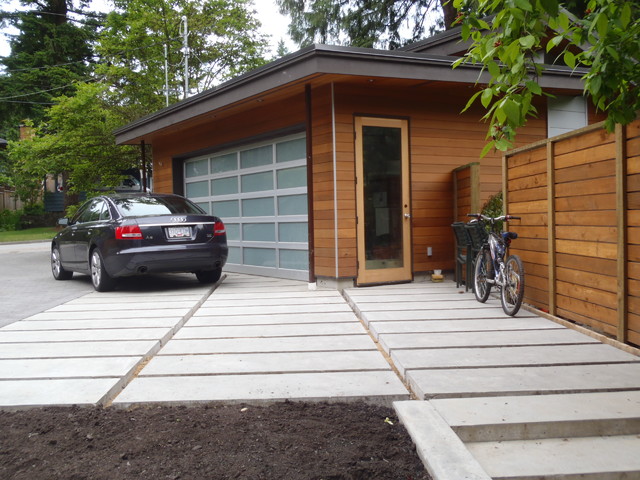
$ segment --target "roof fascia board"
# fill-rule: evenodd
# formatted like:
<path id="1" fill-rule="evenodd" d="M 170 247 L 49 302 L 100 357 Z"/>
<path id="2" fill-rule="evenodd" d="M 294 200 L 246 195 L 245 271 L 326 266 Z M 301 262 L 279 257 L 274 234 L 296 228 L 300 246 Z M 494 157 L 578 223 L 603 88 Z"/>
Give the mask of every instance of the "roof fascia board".
<path id="1" fill-rule="evenodd" d="M 364 48 L 329 46 L 320 45 L 308 47 L 229 81 L 213 89 L 208 90 L 131 123 L 115 131 L 116 144 L 125 144 L 160 130 L 207 113 L 220 109 L 276 88 L 295 84 L 318 75 L 329 74 L 440 81 L 459 83 L 488 83 L 489 73 L 482 71 L 480 65 L 463 64 L 454 70 L 450 67 L 459 58 L 400 51 L 375 50 Z M 573 74 L 569 68 L 550 67 L 539 80 L 543 88 L 583 89 L 579 74 Z"/>

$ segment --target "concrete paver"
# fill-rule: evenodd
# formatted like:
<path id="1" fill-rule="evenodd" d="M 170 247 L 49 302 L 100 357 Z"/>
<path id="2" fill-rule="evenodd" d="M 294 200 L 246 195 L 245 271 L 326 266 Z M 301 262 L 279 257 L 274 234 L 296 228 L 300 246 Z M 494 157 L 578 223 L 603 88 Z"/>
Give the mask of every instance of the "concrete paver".
<path id="1" fill-rule="evenodd" d="M 89 342 L 20 343 L 14 343 L 0 344 L 0 359 L 22 359 L 39 358 L 43 359 L 66 358 L 89 358 L 94 357 L 99 358 L 127 356 L 143 356 L 160 345 L 156 339 L 147 341 L 117 341 L 99 342 L 95 341 Z M 0 363 L 0 371 L 4 370 Z"/>
<path id="2" fill-rule="evenodd" d="M 146 404 L 159 402 L 171 404 L 180 404 L 196 402 L 257 403 L 291 400 L 357 401 L 361 400 L 390 406 L 393 401 L 407 399 L 409 395 L 397 376 L 390 369 L 386 371 L 329 372 L 227 375 L 174 376 L 170 377 L 137 377 L 115 400 L 112 405 L 126 407 L 140 403 Z"/>
<path id="3" fill-rule="evenodd" d="M 189 355 L 157 355 L 148 363 L 140 374 L 141 377 L 151 376 L 215 374 L 276 373 L 291 373 L 312 372 L 388 370 L 389 365 L 377 351 L 369 350 L 365 351 L 303 352 L 282 352 L 262 354 L 257 353 L 243 354 L 211 354 Z"/>
<path id="4" fill-rule="evenodd" d="M 57 358 L 0 360 L 0 377 L 4 379 L 40 379 L 69 378 L 87 378 L 89 373 L 91 378 L 113 377 L 118 378 L 127 375 L 138 362 L 138 357 L 129 356 L 109 357 L 107 362 L 104 358 L 84 358 L 80 361 L 76 358 Z"/>
<path id="5" fill-rule="evenodd" d="M 428 333 L 495 331 L 543 329 L 558 329 L 565 328 L 541 318 L 531 318 L 524 322 L 520 319 L 508 318 L 494 318 L 482 319 L 485 321 L 478 321 L 478 319 L 468 320 L 423 320 L 401 321 L 390 321 L 370 322 L 369 328 L 376 339 L 382 334 L 397 333 Z"/>
<path id="6" fill-rule="evenodd" d="M 407 370 L 422 369 L 447 368 L 508 367 L 537 365 L 542 366 L 550 366 L 580 364 L 619 363 L 640 362 L 639 358 L 608 345 L 595 343 L 591 344 L 567 345 L 514 346 L 510 346 L 479 348 L 458 348 L 436 349 L 402 350 L 394 350 L 391 355 L 394 364 L 402 371 L 407 374 Z"/>
<path id="7" fill-rule="evenodd" d="M 541 330 L 531 330 L 497 331 L 429 333 L 399 334 L 386 334 L 379 337 L 380 344 L 388 353 L 398 349 L 423 348 L 470 347 L 506 346 L 525 345 L 575 344 L 594 343 L 599 343 L 597 340 L 570 329 L 545 329 Z"/>
<path id="8" fill-rule="evenodd" d="M 26 380 L 2 380 L 0 392 L 0 407 L 12 409 L 47 406 L 70 406 L 74 405 L 81 406 L 90 406 L 101 405 L 108 396 L 122 384 L 122 380 L 119 376 L 110 378 L 73 378 Z"/>

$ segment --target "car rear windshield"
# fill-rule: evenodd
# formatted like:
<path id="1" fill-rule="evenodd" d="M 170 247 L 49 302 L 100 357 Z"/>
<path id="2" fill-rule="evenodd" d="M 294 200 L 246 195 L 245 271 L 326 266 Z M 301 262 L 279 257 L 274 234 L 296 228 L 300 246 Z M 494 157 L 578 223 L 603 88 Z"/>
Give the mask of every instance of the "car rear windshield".
<path id="1" fill-rule="evenodd" d="M 133 198 L 125 198 L 113 199 L 116 206 L 124 216 L 145 216 L 156 215 L 179 214 L 190 214 L 201 215 L 206 213 L 197 206 L 184 198 L 178 197 L 137 197 Z"/>

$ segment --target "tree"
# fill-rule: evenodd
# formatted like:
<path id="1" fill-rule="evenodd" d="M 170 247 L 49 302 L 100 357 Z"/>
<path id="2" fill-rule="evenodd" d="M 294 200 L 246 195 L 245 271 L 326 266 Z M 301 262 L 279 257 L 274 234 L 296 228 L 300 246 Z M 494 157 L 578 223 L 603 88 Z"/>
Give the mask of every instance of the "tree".
<path id="1" fill-rule="evenodd" d="M 114 93 L 106 85 L 93 83 L 78 83 L 76 87 L 76 95 L 68 97 L 64 96 L 56 98 L 56 104 L 48 110 L 46 120 L 35 129 L 35 136 L 31 139 L 9 142 L 8 151 L 14 166 L 13 178 L 22 198 L 29 198 L 29 192 L 39 189 L 40 183 L 46 174 L 62 174 L 65 179 L 65 189 L 72 193 L 93 192 L 99 187 L 112 188 L 122 180 L 122 171 L 138 165 L 139 148 L 116 146 L 113 137 L 113 130 L 125 123 L 123 116 L 124 109 L 114 105 Z"/>
<path id="2" fill-rule="evenodd" d="M 306 46 L 316 42 L 324 44 L 347 44 L 352 46 L 388 48 L 392 49 L 425 38 L 427 30 L 432 33 L 437 29 L 449 28 L 455 18 L 455 10 L 449 0 L 276 0 L 282 13 L 292 17 L 289 31 L 291 38 L 301 46 Z M 432 25 L 434 19 L 437 25 Z"/>
<path id="3" fill-rule="evenodd" d="M 93 58 L 92 45 L 96 37 L 99 21 L 95 14 L 85 11 L 86 1 L 77 2 L 77 8 L 71 0 L 23 1 L 21 5 L 33 8 L 31 10 L 15 12 L 0 12 L 2 24 L 11 24 L 19 29 L 20 33 L 10 41 L 11 55 L 0 58 L 4 69 L 0 76 L 0 134 L 6 138 L 16 138 L 18 125 L 26 118 L 39 122 L 44 116 L 46 108 L 52 104 L 55 96 L 72 94 L 74 81 L 84 80 L 90 75 Z M 71 21 L 68 15 L 70 11 L 83 16 L 81 20 Z"/>
<path id="4" fill-rule="evenodd" d="M 494 148 L 505 150 L 511 147 L 518 127 L 524 125 L 528 117 L 537 113 L 533 103 L 534 96 L 545 95 L 537 82 L 545 67 L 538 60 L 540 52 L 546 52 L 550 62 L 562 63 L 573 69 L 581 69 L 584 89 L 598 109 L 607 112 L 606 128 L 611 131 L 616 123 L 626 124 L 633 120 L 640 109 L 640 5 L 632 0 L 589 0 L 581 17 L 572 15 L 559 0 L 454 0 L 454 4 L 460 11 L 457 22 L 462 26 L 462 38 L 473 42 L 467 54 L 456 63 L 480 63 L 489 73 L 491 78 L 488 84 L 471 98 L 467 107 L 479 97 L 487 112 L 484 118 L 489 121 L 488 143 L 483 154 Z M 574 2 L 573 6 L 580 6 L 581 2 Z"/>
<path id="5" fill-rule="evenodd" d="M 247 0 L 115 0 L 116 11 L 109 14 L 97 48 L 104 63 L 96 70 L 111 83 L 119 94 L 121 103 L 140 106 L 135 116 L 152 112 L 165 106 L 165 91 L 164 50 L 166 46 L 171 103 L 184 96 L 183 16 L 187 17 L 189 54 L 188 60 L 189 94 L 200 92 L 226 79 L 255 68 L 263 64 L 267 42 L 263 36 L 257 33 L 259 23 L 254 17 Z"/>

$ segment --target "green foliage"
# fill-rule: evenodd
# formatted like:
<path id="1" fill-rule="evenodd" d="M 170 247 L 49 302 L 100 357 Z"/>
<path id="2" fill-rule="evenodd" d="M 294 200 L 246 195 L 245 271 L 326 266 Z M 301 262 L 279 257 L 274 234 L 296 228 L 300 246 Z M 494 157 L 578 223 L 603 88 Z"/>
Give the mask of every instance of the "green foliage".
<path id="1" fill-rule="evenodd" d="M 184 97 L 183 28 L 182 16 L 186 16 L 188 21 L 189 69 L 189 93 L 200 92 L 224 80 L 253 69 L 265 63 L 266 38 L 257 32 L 260 24 L 254 17 L 247 0 L 114 0 L 116 11 L 109 13 L 97 49 L 104 62 L 97 68 L 98 75 L 104 75 L 108 82 L 114 85 L 119 97 L 119 103 L 133 107 L 131 114 L 132 119 L 165 107 L 165 87 L 164 50 L 166 46 L 170 97 L 172 103 Z"/>
<path id="2" fill-rule="evenodd" d="M 504 214 L 503 203 L 503 198 L 502 191 L 491 196 L 483 206 L 481 212 L 483 215 L 495 218 L 500 216 Z M 495 227 L 497 231 L 502 231 L 504 221 L 499 221 L 495 223 Z M 491 231 L 491 225 L 488 223 L 485 224 L 488 233 Z"/>
<path id="3" fill-rule="evenodd" d="M 454 6 L 460 11 L 457 23 L 461 24 L 463 40 L 473 42 L 467 54 L 455 63 L 454 68 L 463 63 L 481 64 L 490 76 L 489 83 L 469 100 L 466 109 L 478 98 L 487 110 L 484 119 L 489 121 L 488 143 L 483 152 L 483 156 L 492 148 L 504 151 L 512 146 L 517 128 L 525 124 L 528 117 L 537 113 L 533 103 L 534 96 L 545 95 L 538 81 L 545 68 L 538 60 L 540 54 L 545 52 L 572 69 L 580 68 L 585 90 L 599 109 L 608 112 L 607 127 L 611 131 L 616 123 L 630 123 L 640 108 L 640 98 L 638 84 L 640 80 L 640 5 L 632 0 L 589 0 L 583 18 L 577 18 L 567 11 L 559 0 L 453 0 Z M 571 7 L 580 7 L 583 2 L 573 1 Z"/>
<path id="4" fill-rule="evenodd" d="M 495 217 L 503 215 L 504 212 L 503 207 L 503 196 L 501 191 L 499 193 L 492 195 L 482 207 L 481 213 L 487 216 Z"/>
<path id="5" fill-rule="evenodd" d="M 0 76 L 0 136 L 9 139 L 16 139 L 11 134 L 25 118 L 29 118 L 38 123 L 44 118 L 47 107 L 54 102 L 54 97 L 73 94 L 75 81 L 86 79 L 91 72 L 93 57 L 92 43 L 96 39 L 98 24 L 92 15 L 79 22 L 70 22 L 67 13 L 69 8 L 73 8 L 75 14 L 88 14 L 84 10 L 86 2 L 78 2 L 77 9 L 72 1 L 23 1 L 22 4 L 32 9 L 21 12 L 0 12 L 3 24 L 10 24 L 21 32 L 10 40 L 11 52 L 7 57 L 0 58 L 0 62 L 5 69 Z"/>
<path id="6" fill-rule="evenodd" d="M 441 29 L 450 27 L 455 13 L 449 0 L 354 0 L 346 2 L 338 0 L 276 0 L 282 13 L 290 15 L 291 21 L 289 32 L 291 38 L 301 46 L 307 46 L 314 43 L 329 44 L 346 44 L 352 46 L 388 48 L 392 49 L 424 38 L 430 22 L 428 16 L 433 15 L 438 19 L 437 28 Z M 432 26 L 430 33 L 435 32 Z"/>
<path id="7" fill-rule="evenodd" d="M 23 213 L 21 210 L 0 210 L 0 231 L 14 231 L 19 229 L 20 223 L 20 219 Z"/>
<path id="8" fill-rule="evenodd" d="M 138 162 L 139 148 L 115 146 L 112 131 L 125 123 L 117 108 L 113 107 L 113 94 L 105 85 L 91 84 L 77 84 L 77 95 L 70 97 L 58 97 L 58 104 L 49 109 L 47 122 L 38 127 L 35 138 L 9 143 L 8 151 L 14 162 L 14 177 L 20 198 L 27 199 L 41 191 L 41 181 L 47 173 L 56 174 L 62 173 L 65 178 L 65 188 L 72 193 L 91 192 L 100 187 L 113 187 L 119 183 L 122 177 L 121 171 L 136 166 Z"/>

